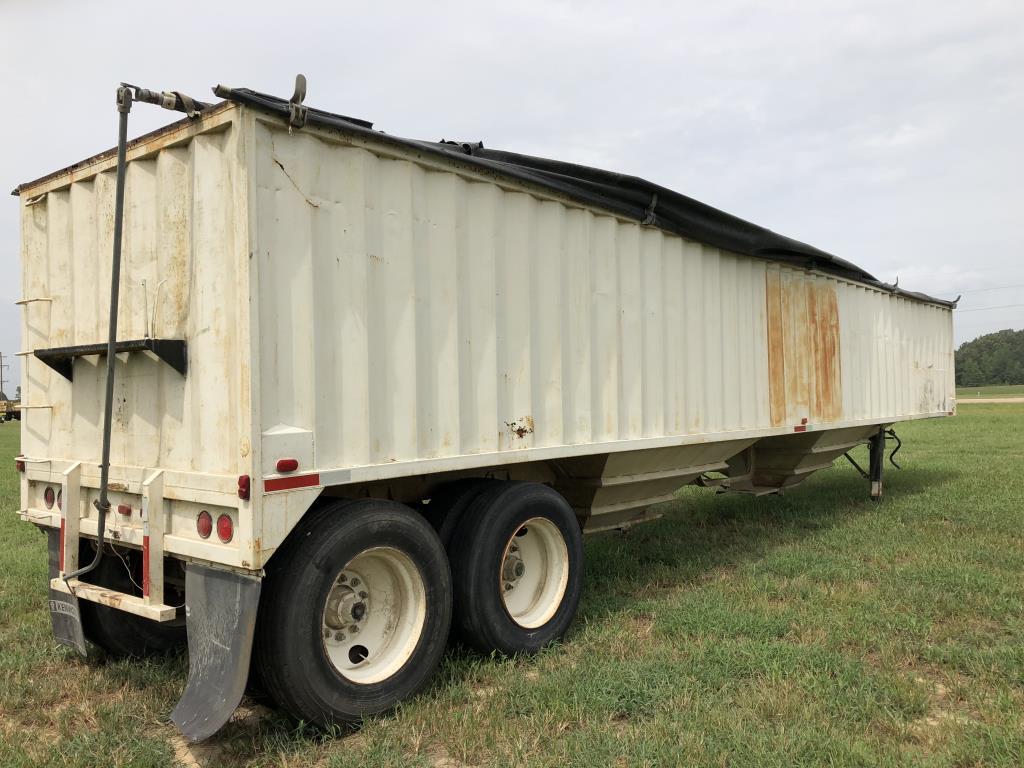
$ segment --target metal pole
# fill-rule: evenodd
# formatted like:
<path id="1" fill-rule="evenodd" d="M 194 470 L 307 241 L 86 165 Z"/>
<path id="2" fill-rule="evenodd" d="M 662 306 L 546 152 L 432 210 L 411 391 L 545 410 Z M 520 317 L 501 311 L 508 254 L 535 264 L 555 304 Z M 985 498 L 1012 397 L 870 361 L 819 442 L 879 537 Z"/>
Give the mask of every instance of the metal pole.
<path id="1" fill-rule="evenodd" d="M 885 426 L 880 426 L 877 431 L 870 439 L 869 443 L 870 451 L 869 478 L 871 486 L 871 500 L 876 501 L 881 501 L 883 494 L 883 485 L 882 478 L 884 462 L 885 442 Z"/>
<path id="2" fill-rule="evenodd" d="M 105 402 L 99 497 L 94 503 L 98 511 L 97 551 L 94 558 L 90 564 L 64 577 L 65 582 L 90 572 L 98 565 L 102 555 L 106 516 L 109 511 L 108 488 L 115 368 L 115 355 L 117 334 L 124 198 L 126 167 L 126 152 L 128 117 L 132 103 L 132 93 L 130 88 L 122 85 L 117 92 L 117 106 L 119 114 L 119 126 L 111 281 Z"/>

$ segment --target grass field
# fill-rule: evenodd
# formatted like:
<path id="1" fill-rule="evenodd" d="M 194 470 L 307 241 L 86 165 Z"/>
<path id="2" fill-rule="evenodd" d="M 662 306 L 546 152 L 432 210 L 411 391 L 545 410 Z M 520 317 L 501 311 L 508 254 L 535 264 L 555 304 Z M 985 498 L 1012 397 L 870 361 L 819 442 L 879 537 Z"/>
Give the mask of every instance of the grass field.
<path id="1" fill-rule="evenodd" d="M 903 471 L 887 471 L 887 497 L 881 505 L 868 502 L 866 483 L 843 461 L 783 497 L 720 497 L 691 487 L 664 508 L 665 518 L 624 534 L 601 535 L 587 541 L 587 586 L 578 622 L 566 643 L 530 660 L 499 660 L 452 652 L 429 691 L 391 716 L 370 720 L 359 730 L 326 736 L 295 726 L 277 713 L 251 706 L 213 743 L 185 753 L 166 719 L 184 682 L 186 659 L 87 665 L 51 641 L 46 610 L 44 537 L 16 519 L 16 475 L 5 457 L 0 475 L 0 766 L 165 766 L 176 761 L 222 766 L 439 766 L 500 765 L 586 766 L 888 766 L 1022 766 L 1024 758 L 1024 405 L 978 405 L 957 417 L 901 425 Z M 17 425 L 0 425 L 0 457 L 16 454 Z"/>
<path id="2" fill-rule="evenodd" d="M 1024 385 L 1003 385 L 999 386 L 973 387 L 960 387 L 956 389 L 958 399 L 985 398 L 1010 397 L 1020 397 L 1024 396 Z"/>

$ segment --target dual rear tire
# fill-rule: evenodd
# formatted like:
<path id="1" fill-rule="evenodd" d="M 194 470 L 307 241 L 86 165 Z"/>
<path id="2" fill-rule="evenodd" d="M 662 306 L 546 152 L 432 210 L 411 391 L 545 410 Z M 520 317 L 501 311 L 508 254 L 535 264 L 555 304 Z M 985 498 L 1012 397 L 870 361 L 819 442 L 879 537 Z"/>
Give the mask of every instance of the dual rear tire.
<path id="1" fill-rule="evenodd" d="M 482 651 L 508 654 L 533 653 L 564 636 L 575 615 L 582 584 L 582 545 L 579 525 L 565 499 L 542 484 L 488 481 L 465 481 L 436 494 L 425 517 L 398 503 L 374 499 L 333 501 L 314 507 L 269 564 L 264 581 L 252 663 L 260 687 L 282 707 L 303 720 L 321 725 L 350 722 L 384 711 L 417 693 L 427 684 L 445 652 L 450 627 L 467 644 Z"/>
<path id="2" fill-rule="evenodd" d="M 535 653 L 564 636 L 574 619 L 582 588 L 583 557 L 581 529 L 571 508 L 560 494 L 545 485 L 521 482 L 503 482 L 480 485 L 471 500 L 464 505 L 448 548 L 454 588 L 454 628 L 462 642 L 485 653 L 496 651 L 508 655 Z"/>

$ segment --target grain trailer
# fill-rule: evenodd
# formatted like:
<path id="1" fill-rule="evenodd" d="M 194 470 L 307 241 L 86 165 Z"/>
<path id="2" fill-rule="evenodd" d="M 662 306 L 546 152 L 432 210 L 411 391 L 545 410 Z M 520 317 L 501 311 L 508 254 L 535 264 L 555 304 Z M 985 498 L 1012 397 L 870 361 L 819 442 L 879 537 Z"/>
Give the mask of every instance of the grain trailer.
<path id="1" fill-rule="evenodd" d="M 51 611 L 57 639 L 87 653 L 86 640 L 112 654 L 138 656 L 188 643 L 190 678 L 172 719 L 191 740 L 206 738 L 226 722 L 250 681 L 295 716 L 323 725 L 385 710 L 424 686 L 441 658 L 450 630 L 483 652 L 530 653 L 565 635 L 578 605 L 583 573 L 581 533 L 623 528 L 658 515 L 657 505 L 691 482 L 754 495 L 788 490 L 861 443 L 871 443 L 873 494 L 880 497 L 884 429 L 902 421 L 954 413 L 952 303 L 884 284 L 857 266 L 641 179 L 465 142 L 406 140 L 377 131 L 367 122 L 306 107 L 302 86 L 290 100 L 219 86 L 216 105 L 126 86 L 119 91 L 123 127 L 132 101 L 156 101 L 189 116 L 113 150 L 21 186 L 23 348 L 20 517 L 48 533 Z"/>

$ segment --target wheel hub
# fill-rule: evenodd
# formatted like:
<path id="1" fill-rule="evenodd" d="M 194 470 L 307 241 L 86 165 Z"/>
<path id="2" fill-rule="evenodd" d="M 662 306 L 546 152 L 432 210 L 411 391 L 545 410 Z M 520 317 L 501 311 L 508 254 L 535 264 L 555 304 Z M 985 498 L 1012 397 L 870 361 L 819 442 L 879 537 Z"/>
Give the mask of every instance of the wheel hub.
<path id="1" fill-rule="evenodd" d="M 499 573 L 502 600 L 510 617 L 522 627 L 533 628 L 541 626 L 554 615 L 565 593 L 569 572 L 568 550 L 565 541 L 557 527 L 547 518 L 536 517 L 528 520 L 511 536 L 506 546 Z"/>
<path id="2" fill-rule="evenodd" d="M 324 603 L 321 629 L 324 648 L 328 659 L 339 673 L 356 683 L 372 683 L 386 678 L 396 670 L 413 651 L 425 618 L 425 591 L 421 575 L 408 556 L 395 549 L 380 547 L 367 550 L 354 557 L 335 579 Z"/>
<path id="3" fill-rule="evenodd" d="M 366 589 L 365 580 L 349 571 L 342 571 L 328 597 L 324 613 L 324 638 L 332 641 L 336 632 L 347 629 L 354 633 L 359 631 L 359 625 L 368 619 L 369 609 L 368 600 L 369 594 Z"/>
<path id="4" fill-rule="evenodd" d="M 522 558 L 519 553 L 518 548 L 512 545 L 504 560 L 502 568 L 502 579 L 504 583 L 505 591 L 509 591 L 515 588 L 516 584 L 526 573 L 526 566 Z"/>

